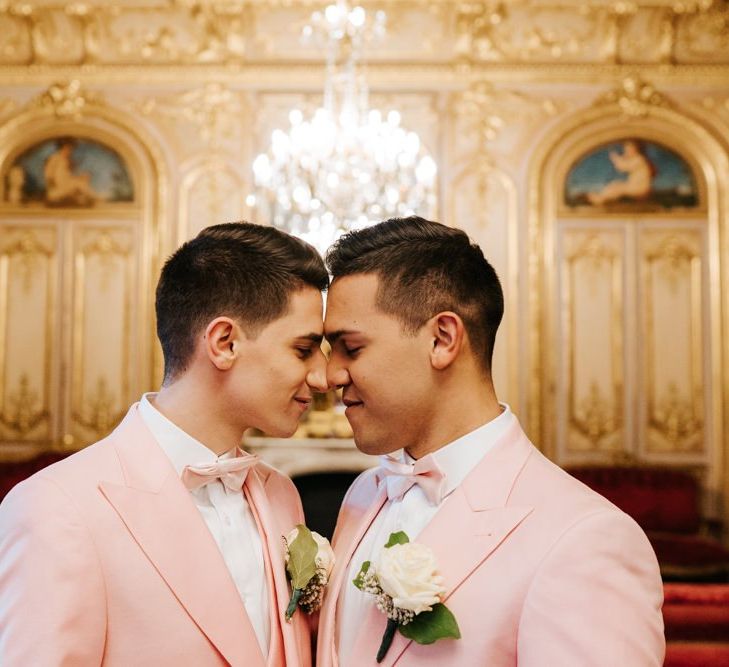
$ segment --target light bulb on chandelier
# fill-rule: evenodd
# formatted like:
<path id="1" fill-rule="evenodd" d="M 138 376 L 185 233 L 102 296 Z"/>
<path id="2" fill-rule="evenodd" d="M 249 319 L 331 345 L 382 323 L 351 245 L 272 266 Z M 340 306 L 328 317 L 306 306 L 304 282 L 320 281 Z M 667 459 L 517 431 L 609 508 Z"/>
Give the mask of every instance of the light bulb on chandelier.
<path id="1" fill-rule="evenodd" d="M 340 0 L 320 12 L 315 12 L 303 32 L 304 39 L 327 41 L 327 72 L 323 104 L 308 119 L 299 108 L 289 111 L 289 130 L 274 129 L 268 151 L 258 154 L 253 163 L 255 194 L 246 197 L 246 203 L 256 211 L 258 220 L 286 230 L 310 242 L 322 252 L 344 232 L 372 224 L 382 219 L 416 214 L 431 218 L 435 215 L 437 166 L 426 150 L 417 134 L 402 127 L 400 112 L 391 109 L 385 116 L 378 110 L 368 108 L 368 92 L 364 77 L 358 67 L 364 44 L 384 36 L 385 14 L 380 10 L 370 17 L 361 6 L 350 7 L 346 0 Z"/>

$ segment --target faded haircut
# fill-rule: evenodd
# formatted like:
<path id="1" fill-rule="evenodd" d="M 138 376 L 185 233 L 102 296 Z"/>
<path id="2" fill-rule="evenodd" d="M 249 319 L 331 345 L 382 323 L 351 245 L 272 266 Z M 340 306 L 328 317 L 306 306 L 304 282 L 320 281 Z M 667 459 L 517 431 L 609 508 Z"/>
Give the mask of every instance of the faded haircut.
<path id="1" fill-rule="evenodd" d="M 329 249 L 326 260 L 332 279 L 355 274 L 374 274 L 380 279 L 375 303 L 380 310 L 397 318 L 407 333 L 414 334 L 431 318 L 441 311 L 454 311 L 463 320 L 474 354 L 485 371 L 490 372 L 496 333 L 503 315 L 503 292 L 496 272 L 485 258 L 479 246 L 471 242 L 466 232 L 413 216 L 386 220 L 373 226 L 345 234 Z"/>
<path id="2" fill-rule="evenodd" d="M 215 225 L 205 228 L 193 239 L 183 244 L 164 264 L 156 291 L 157 333 L 163 350 L 165 383 L 169 383 L 185 370 L 195 349 L 195 339 L 211 320 L 219 316 L 228 316 L 240 323 L 248 337 L 255 338 L 263 327 L 287 313 L 291 294 L 308 285 L 322 291 L 328 287 L 328 275 L 322 259 L 313 247 L 301 240 L 272 227 L 242 222 Z"/>

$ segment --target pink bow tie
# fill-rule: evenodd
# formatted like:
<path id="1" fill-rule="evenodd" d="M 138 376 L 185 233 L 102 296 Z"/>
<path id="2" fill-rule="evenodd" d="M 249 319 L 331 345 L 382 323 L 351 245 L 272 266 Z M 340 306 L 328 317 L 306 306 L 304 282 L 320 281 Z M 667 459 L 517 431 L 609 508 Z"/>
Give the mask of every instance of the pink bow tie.
<path id="1" fill-rule="evenodd" d="M 403 463 L 388 456 L 382 458 L 380 473 L 385 480 L 388 499 L 392 501 L 403 497 L 406 492 L 415 484 L 419 485 L 432 505 L 438 505 L 442 500 L 445 488 L 445 475 L 435 460 L 433 456 L 429 454 L 411 464 Z"/>
<path id="2" fill-rule="evenodd" d="M 259 461 L 259 456 L 246 453 L 238 457 L 219 460 L 213 463 L 187 466 L 183 469 L 181 477 L 183 483 L 187 489 L 193 491 L 216 479 L 220 479 L 226 488 L 234 492 L 240 492 L 249 470 L 253 466 Z"/>

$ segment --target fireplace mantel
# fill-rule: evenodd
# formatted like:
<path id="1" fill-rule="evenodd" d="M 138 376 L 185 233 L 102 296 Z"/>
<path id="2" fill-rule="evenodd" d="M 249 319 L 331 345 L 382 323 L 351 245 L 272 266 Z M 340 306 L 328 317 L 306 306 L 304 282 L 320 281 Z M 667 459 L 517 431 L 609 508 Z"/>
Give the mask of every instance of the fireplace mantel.
<path id="1" fill-rule="evenodd" d="M 262 459 L 290 477 L 295 477 L 310 474 L 344 472 L 357 473 L 377 465 L 377 457 L 366 455 L 358 451 L 352 439 L 320 438 L 283 439 L 264 437 L 246 437 L 244 441 L 247 451 L 259 454 Z"/>

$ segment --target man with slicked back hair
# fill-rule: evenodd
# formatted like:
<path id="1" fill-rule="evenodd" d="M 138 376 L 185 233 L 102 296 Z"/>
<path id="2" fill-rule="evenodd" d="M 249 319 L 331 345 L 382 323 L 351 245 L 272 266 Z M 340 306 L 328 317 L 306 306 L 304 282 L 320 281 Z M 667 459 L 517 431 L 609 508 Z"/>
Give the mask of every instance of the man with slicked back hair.
<path id="1" fill-rule="evenodd" d="M 322 667 L 363 667 L 373 665 L 388 621 L 370 595 L 352 584 L 364 561 L 376 563 L 390 535 L 399 531 L 433 551 L 445 590 L 444 603 L 457 619 L 461 637 L 420 645 L 397 633 L 381 664 L 403 667 L 483 666 L 496 667 L 659 667 L 663 663 L 662 587 L 656 558 L 644 533 L 632 519 L 549 461 L 531 444 L 508 405 L 498 402 L 491 374 L 496 335 L 503 312 L 503 296 L 498 277 L 478 246 L 462 231 L 416 217 L 388 221 L 342 236 L 326 256 L 332 282 L 327 301 L 325 334 L 332 348 L 327 370 L 329 385 L 340 387 L 357 448 L 380 457 L 380 465 L 360 475 L 349 490 L 340 511 L 333 543 L 337 559 L 320 617 L 316 663 Z"/>

